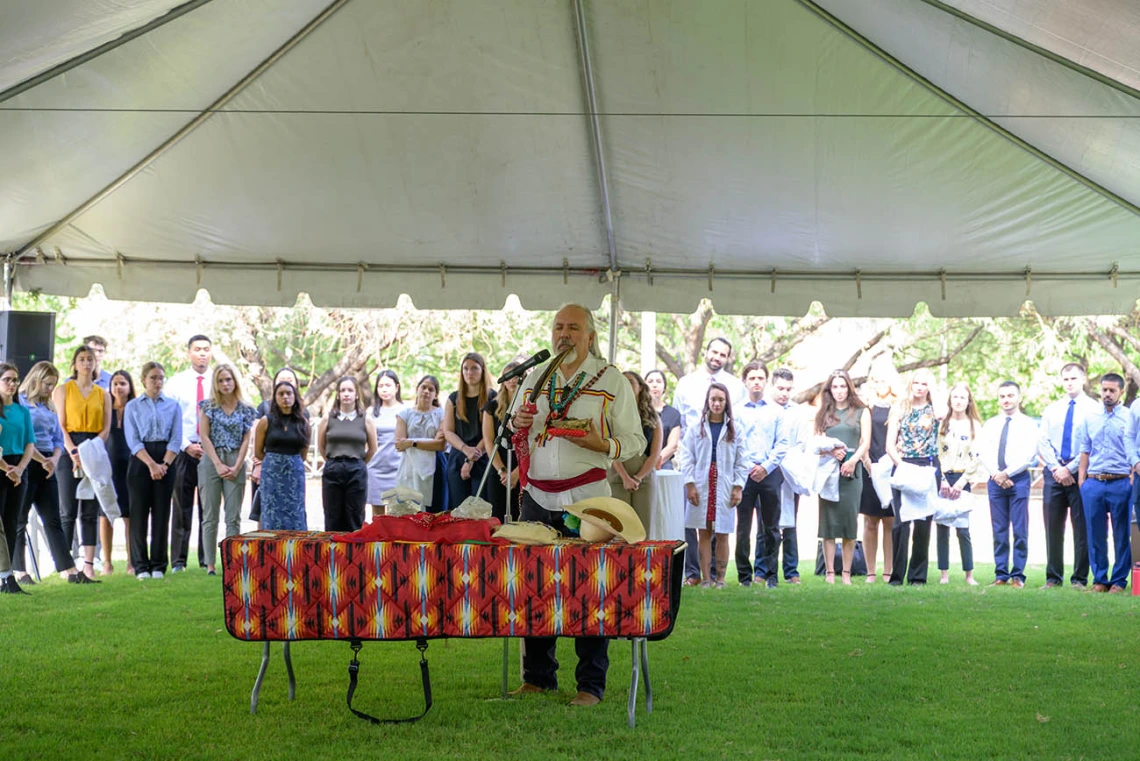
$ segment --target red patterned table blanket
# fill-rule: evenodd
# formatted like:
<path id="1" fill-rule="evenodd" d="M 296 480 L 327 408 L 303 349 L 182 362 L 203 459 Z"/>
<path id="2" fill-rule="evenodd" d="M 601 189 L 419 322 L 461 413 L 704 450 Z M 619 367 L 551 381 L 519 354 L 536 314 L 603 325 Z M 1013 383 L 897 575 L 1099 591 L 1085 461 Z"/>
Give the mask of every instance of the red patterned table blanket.
<path id="1" fill-rule="evenodd" d="M 591 544 L 575 543 L 543 546 L 385 542 L 349 543 L 332 541 L 330 533 L 279 531 L 233 536 L 222 542 L 225 626 L 233 637 L 250 641 L 340 639 L 385 640 L 454 637 L 580 636 L 664 638 L 671 632 L 679 605 L 683 565 L 681 542 Z"/>

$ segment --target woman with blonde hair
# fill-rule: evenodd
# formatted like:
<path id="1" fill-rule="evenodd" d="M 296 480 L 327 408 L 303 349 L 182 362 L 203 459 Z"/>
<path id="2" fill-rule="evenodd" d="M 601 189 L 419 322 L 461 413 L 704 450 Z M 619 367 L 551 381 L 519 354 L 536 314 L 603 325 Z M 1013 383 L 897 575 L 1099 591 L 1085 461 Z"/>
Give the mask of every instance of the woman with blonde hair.
<path id="1" fill-rule="evenodd" d="M 112 414 L 112 402 L 109 392 L 94 383 L 95 354 L 88 346 L 79 346 L 73 353 L 70 378 L 54 389 L 52 399 L 63 434 L 64 450 L 69 457 L 56 472 L 61 509 L 61 521 L 66 541 L 70 547 L 75 537 L 75 526 L 78 517 L 80 528 L 80 542 L 84 559 L 83 573 L 90 579 L 94 579 L 94 559 L 100 509 L 96 499 L 77 499 L 76 494 L 77 485 L 83 476 L 78 447 L 83 442 L 97 437 L 106 442 L 109 438 Z"/>
<path id="2" fill-rule="evenodd" d="M 163 394 L 166 379 L 165 368 L 158 362 L 151 361 L 144 364 L 140 375 L 144 393 L 128 402 L 124 410 L 124 437 L 133 456 L 128 465 L 127 477 L 132 517 L 130 540 L 132 545 L 131 555 L 136 580 L 163 579 L 169 564 L 168 546 L 169 528 L 175 474 L 172 467 L 182 444 L 182 408 L 176 400 Z"/>
<path id="3" fill-rule="evenodd" d="M 919 370 L 912 374 L 902 398 L 892 411 L 888 426 L 886 450 L 896 468 L 904 463 L 932 469 L 931 479 L 939 471 L 938 453 L 939 422 L 934 409 L 931 390 L 935 380 L 929 371 Z M 894 561 L 889 583 L 893 586 L 900 586 L 905 582 L 912 585 L 925 585 L 927 578 L 931 517 L 905 522 L 900 519 L 901 492 L 893 488 L 892 492 L 895 520 L 892 535 L 894 546 Z M 913 548 L 909 545 L 913 528 Z"/>
<path id="4" fill-rule="evenodd" d="M 893 565 L 893 546 L 892 535 L 894 520 L 892 505 L 883 506 L 871 478 L 871 465 L 885 455 L 888 423 L 892 406 L 896 395 L 886 373 L 879 371 L 873 373 L 861 389 L 861 398 L 870 411 L 871 421 L 869 447 L 863 458 L 863 486 L 859 510 L 864 519 L 863 544 L 868 571 L 866 583 L 877 582 L 876 560 L 880 543 L 880 531 L 883 562 L 883 581 L 891 576 Z"/>
<path id="5" fill-rule="evenodd" d="M 642 428 L 647 444 L 644 452 L 635 454 L 627 460 L 614 462 L 608 475 L 612 496 L 630 504 L 648 531 L 652 504 L 648 480 L 651 473 L 656 470 L 663 442 L 663 431 L 660 417 L 654 407 L 647 384 L 638 373 L 627 370 L 624 374 L 633 389 Z"/>
<path id="6" fill-rule="evenodd" d="M 256 410 L 244 400 L 237 372 L 230 364 L 219 364 L 214 368 L 210 396 L 199 404 L 198 425 L 203 455 L 198 464 L 198 482 L 201 501 L 203 544 L 208 575 L 216 575 L 216 565 L 219 513 L 224 499 L 225 537 L 240 534 L 240 513 L 246 478 L 246 459 L 249 451 L 252 426 L 256 419 Z"/>
<path id="7" fill-rule="evenodd" d="M 34 581 L 25 573 L 26 526 L 31 507 L 34 506 L 42 521 L 48 544 L 57 572 L 74 583 L 94 583 L 76 568 L 62 529 L 56 472 L 64 447 L 62 433 L 51 397 L 59 378 L 59 371 L 50 363 L 45 361 L 34 364 L 20 387 L 20 403 L 29 410 L 35 437 L 35 447 L 26 474 L 27 488 L 16 529 L 17 539 L 12 558 L 12 566 L 21 584 L 30 585 Z"/>
<path id="8" fill-rule="evenodd" d="M 458 390 L 450 394 L 444 408 L 443 427 L 445 440 L 452 446 L 446 470 L 449 510 L 457 507 L 468 497 L 474 494 L 489 462 L 482 438 L 481 409 L 497 394 L 491 387 L 483 357 L 474 351 L 464 356 L 461 362 Z"/>
<path id="9" fill-rule="evenodd" d="M 959 499 L 963 491 L 969 492 L 971 479 L 977 477 L 981 469 L 976 443 L 983 425 L 969 384 L 959 382 L 949 390 L 949 408 L 941 423 L 939 435 L 939 459 L 940 463 L 939 490 L 942 497 L 953 500 Z M 950 525 L 938 523 L 936 527 L 937 559 L 941 584 L 949 584 L 949 539 Z M 972 542 L 968 525 L 956 528 L 962 565 L 967 585 L 974 586 L 978 584 L 973 575 L 973 561 Z"/>

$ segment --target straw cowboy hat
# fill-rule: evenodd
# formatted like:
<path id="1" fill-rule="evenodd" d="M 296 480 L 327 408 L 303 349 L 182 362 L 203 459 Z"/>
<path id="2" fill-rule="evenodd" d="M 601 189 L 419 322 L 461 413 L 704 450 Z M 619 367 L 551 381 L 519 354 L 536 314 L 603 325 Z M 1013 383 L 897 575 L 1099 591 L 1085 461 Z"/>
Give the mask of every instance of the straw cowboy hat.
<path id="1" fill-rule="evenodd" d="M 493 538 L 504 539 L 516 544 L 533 545 L 544 545 L 556 543 L 560 538 L 558 532 L 553 528 L 543 523 L 529 521 L 515 522 L 502 525 L 494 531 Z"/>
<path id="2" fill-rule="evenodd" d="M 645 527 L 630 505 L 613 497 L 596 497 L 579 501 L 565 507 L 565 511 L 581 519 L 580 536 L 587 541 L 602 542 L 618 539 L 631 543 L 641 542 L 646 539 Z"/>

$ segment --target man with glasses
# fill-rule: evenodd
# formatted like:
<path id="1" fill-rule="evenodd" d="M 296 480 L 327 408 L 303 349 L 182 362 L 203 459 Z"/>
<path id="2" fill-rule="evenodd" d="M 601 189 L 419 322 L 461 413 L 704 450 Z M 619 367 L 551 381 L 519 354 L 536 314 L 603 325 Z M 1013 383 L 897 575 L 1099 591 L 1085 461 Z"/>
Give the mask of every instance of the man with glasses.
<path id="1" fill-rule="evenodd" d="M 112 374 L 103 369 L 102 364 L 108 345 L 106 339 L 98 335 L 91 335 L 83 338 L 83 343 L 91 352 L 95 361 L 94 367 L 95 379 L 95 384 L 105 390 L 110 391 L 109 386 L 112 376 Z"/>

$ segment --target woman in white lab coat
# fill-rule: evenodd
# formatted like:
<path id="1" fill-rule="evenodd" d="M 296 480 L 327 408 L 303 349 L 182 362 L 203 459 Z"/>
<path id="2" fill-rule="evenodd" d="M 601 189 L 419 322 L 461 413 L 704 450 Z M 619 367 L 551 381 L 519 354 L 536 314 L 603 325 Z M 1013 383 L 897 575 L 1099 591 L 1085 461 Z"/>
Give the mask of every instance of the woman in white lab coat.
<path id="1" fill-rule="evenodd" d="M 701 586 L 723 588 L 728 558 L 728 538 L 735 528 L 735 507 L 740 501 L 751 464 L 745 456 L 743 431 L 737 431 L 732 418 L 730 395 L 726 387 L 718 383 L 711 383 L 708 391 L 700 423 L 687 431 L 681 444 L 683 469 L 689 506 L 686 517 L 686 528 L 697 529 L 700 560 L 703 577 Z M 717 536 L 716 579 L 708 577 L 714 532 Z"/>

